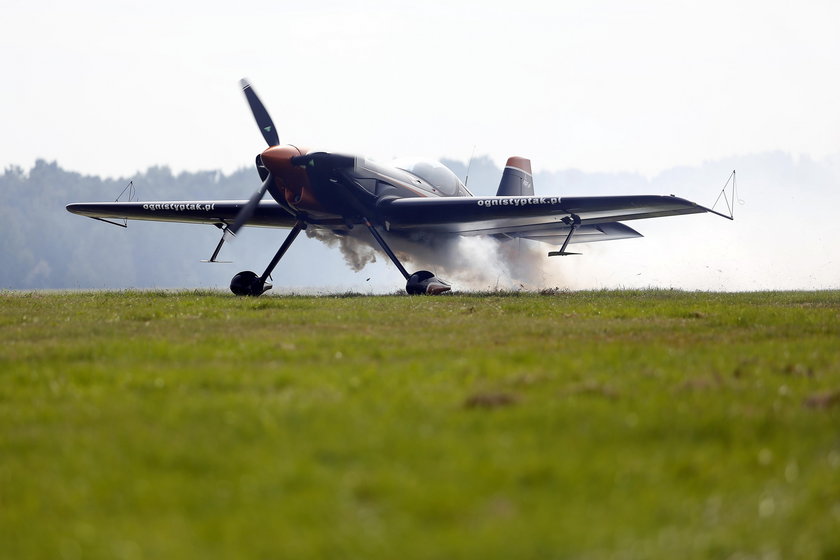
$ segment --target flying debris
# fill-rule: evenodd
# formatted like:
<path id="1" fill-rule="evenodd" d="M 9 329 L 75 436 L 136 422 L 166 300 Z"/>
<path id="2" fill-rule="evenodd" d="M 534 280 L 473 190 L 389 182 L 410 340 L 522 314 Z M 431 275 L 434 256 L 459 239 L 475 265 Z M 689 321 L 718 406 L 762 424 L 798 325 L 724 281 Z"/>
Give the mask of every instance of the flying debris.
<path id="1" fill-rule="evenodd" d="M 262 135 L 268 147 L 256 157 L 256 165 L 262 184 L 248 200 L 86 202 L 68 204 L 67 211 L 100 220 L 135 220 L 211 224 L 223 231 L 209 262 L 215 262 L 225 242 L 246 226 L 287 228 L 291 230 L 262 274 L 244 270 L 234 276 L 229 287 L 235 295 L 258 296 L 270 289 L 269 276 L 300 233 L 309 228 L 311 238 L 362 241 L 369 247 L 383 251 L 404 277 L 408 294 L 440 294 L 451 290 L 451 285 L 427 270 L 408 272 L 398 254 L 412 253 L 404 247 L 423 247 L 428 259 L 440 241 L 467 236 L 488 236 L 498 239 L 529 239 L 560 247 L 547 255 L 567 257 L 570 244 L 640 237 L 640 233 L 620 222 L 638 219 L 711 212 L 729 219 L 733 217 L 678 197 L 649 195 L 569 197 L 535 195 L 529 159 L 509 157 L 495 197 L 475 197 L 450 169 L 438 162 L 401 159 L 386 165 L 361 156 L 310 150 L 281 142 L 276 126 L 251 85 L 244 79 L 240 84 Z"/>

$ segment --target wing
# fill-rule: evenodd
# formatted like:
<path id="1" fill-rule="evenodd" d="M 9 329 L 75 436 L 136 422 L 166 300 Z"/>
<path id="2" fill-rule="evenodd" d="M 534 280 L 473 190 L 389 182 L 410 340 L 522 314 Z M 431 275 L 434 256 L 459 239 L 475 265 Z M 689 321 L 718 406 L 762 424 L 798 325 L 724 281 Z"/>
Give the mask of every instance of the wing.
<path id="1" fill-rule="evenodd" d="M 527 238 L 552 243 L 562 243 L 572 224 L 580 223 L 571 242 L 579 243 L 637 237 L 641 235 L 631 228 L 618 222 L 631 220 L 709 212 L 718 213 L 687 200 L 672 196 L 639 195 L 635 196 L 572 197 L 481 197 L 396 199 L 382 202 L 380 208 L 389 231 L 408 231 L 420 229 L 469 235 L 496 235 Z"/>
<path id="2" fill-rule="evenodd" d="M 214 224 L 233 223 L 239 211 L 248 202 L 244 200 L 239 201 L 223 200 L 225 201 L 172 201 L 150 202 L 107 202 L 75 203 L 67 205 L 67 210 L 72 213 L 98 219 L 123 219 L 185 223 Z M 248 225 L 270 227 L 291 228 L 295 223 L 295 219 L 274 201 L 262 201 L 258 206 L 253 217 L 248 221 Z"/>

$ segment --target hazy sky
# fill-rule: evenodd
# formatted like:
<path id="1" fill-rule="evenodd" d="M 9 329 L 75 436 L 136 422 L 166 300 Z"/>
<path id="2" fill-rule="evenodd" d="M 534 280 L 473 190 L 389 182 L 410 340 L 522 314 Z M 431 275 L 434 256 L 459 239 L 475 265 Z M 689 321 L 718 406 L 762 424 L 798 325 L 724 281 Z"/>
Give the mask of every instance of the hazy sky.
<path id="1" fill-rule="evenodd" d="M 30 166 L 37 156 L 56 160 L 66 168 L 87 173 L 127 176 L 156 163 L 179 170 L 220 169 L 227 171 L 249 164 L 264 145 L 237 85 L 240 76 L 248 76 L 272 113 L 284 142 L 324 149 L 360 152 L 383 158 L 402 155 L 447 156 L 467 160 L 472 152 L 491 155 L 498 164 L 512 154 L 531 157 L 536 169 L 578 168 L 587 171 L 637 171 L 650 175 L 676 165 L 691 165 L 719 157 L 775 150 L 818 157 L 840 152 L 840 3 L 827 1 L 594 1 L 590 2 L 474 1 L 236 2 L 224 1 L 4 0 L 0 32 L 0 58 L 4 87 L 0 88 L 0 164 Z"/>

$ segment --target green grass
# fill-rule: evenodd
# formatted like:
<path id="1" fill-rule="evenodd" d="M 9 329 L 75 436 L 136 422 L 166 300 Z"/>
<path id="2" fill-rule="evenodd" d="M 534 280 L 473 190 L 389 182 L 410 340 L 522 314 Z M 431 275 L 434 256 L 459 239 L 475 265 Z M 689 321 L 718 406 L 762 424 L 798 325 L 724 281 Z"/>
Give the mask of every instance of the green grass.
<path id="1" fill-rule="evenodd" d="M 647 291 L 456 295 L 440 297 L 266 297 L 248 300 L 210 292 L 0 293 L 0 558 L 390 558 L 840 558 L 840 292 L 727 294 Z"/>

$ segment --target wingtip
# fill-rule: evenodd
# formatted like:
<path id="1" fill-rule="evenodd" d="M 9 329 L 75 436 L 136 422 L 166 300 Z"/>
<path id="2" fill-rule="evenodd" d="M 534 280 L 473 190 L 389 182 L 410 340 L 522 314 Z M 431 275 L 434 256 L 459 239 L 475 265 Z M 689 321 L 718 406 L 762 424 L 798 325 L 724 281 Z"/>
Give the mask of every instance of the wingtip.
<path id="1" fill-rule="evenodd" d="M 239 83 L 240 87 L 244 90 L 249 88 L 252 86 L 251 85 L 248 79 L 244 77 L 240 79 Z"/>
<path id="2" fill-rule="evenodd" d="M 710 208 L 708 208 L 698 204 L 697 207 L 705 211 L 729 220 L 734 222 L 734 215 L 728 215 Z"/>

